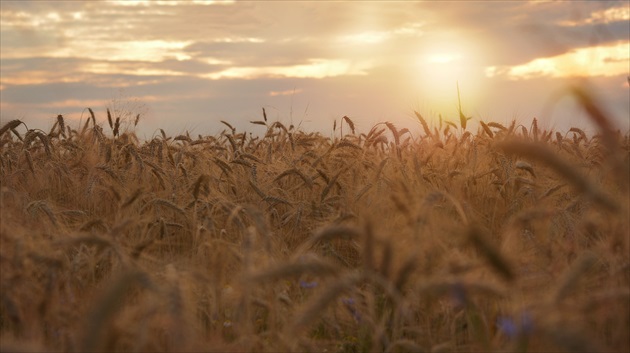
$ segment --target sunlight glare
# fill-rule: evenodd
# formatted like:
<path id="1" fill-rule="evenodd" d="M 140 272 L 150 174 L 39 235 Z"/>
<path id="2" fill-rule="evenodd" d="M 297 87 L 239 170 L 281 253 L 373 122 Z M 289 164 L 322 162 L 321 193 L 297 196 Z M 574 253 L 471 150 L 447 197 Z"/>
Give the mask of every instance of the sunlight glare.
<path id="1" fill-rule="evenodd" d="M 427 56 L 427 61 L 430 63 L 445 64 L 457 61 L 461 58 L 461 54 L 457 53 L 438 53 Z"/>
<path id="2" fill-rule="evenodd" d="M 470 102 L 474 102 L 484 94 L 479 78 L 483 75 L 483 69 L 479 64 L 481 43 L 476 43 L 473 39 L 464 37 L 460 34 L 450 33 L 440 40 L 428 44 L 416 59 L 416 66 L 418 71 L 417 86 L 420 98 L 433 113 L 440 113 L 446 118 L 453 118 L 457 108 L 457 85 L 462 89 L 462 105 L 471 106 Z"/>

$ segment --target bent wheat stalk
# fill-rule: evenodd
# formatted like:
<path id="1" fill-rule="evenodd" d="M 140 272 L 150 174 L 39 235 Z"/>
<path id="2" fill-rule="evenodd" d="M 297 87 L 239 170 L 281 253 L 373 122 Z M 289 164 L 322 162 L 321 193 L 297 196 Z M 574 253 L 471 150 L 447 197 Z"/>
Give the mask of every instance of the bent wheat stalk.
<path id="1" fill-rule="evenodd" d="M 498 143 L 497 147 L 510 154 L 516 154 L 538 160 L 550 167 L 563 177 L 570 181 L 579 191 L 585 193 L 602 206 L 611 211 L 615 211 L 619 209 L 619 205 L 592 182 L 584 176 L 574 167 L 561 158 L 548 148 L 542 145 L 520 141 L 508 141 L 506 142 Z"/>

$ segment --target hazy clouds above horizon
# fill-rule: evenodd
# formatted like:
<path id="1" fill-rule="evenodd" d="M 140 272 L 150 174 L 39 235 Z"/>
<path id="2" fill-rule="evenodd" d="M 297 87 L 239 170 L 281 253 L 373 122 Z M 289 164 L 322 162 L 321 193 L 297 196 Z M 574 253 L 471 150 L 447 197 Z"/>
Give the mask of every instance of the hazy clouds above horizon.
<path id="1" fill-rule="evenodd" d="M 150 135 L 160 127 L 172 133 L 189 132 L 211 135 L 224 127 L 217 122 L 225 119 L 240 129 L 257 130 L 249 121 L 260 119 L 263 106 L 271 118 L 300 125 L 307 130 L 329 131 L 333 119 L 349 115 L 364 131 L 380 120 L 413 127 L 412 113 L 415 109 L 432 120 L 440 113 L 447 119 L 457 117 L 457 83 L 460 87 L 463 112 L 477 120 L 508 122 L 515 118 L 528 126 L 534 116 L 549 127 L 583 126 L 589 122 L 569 97 L 551 100 L 576 80 L 585 79 L 623 130 L 629 130 L 630 6 L 627 1 L 556 2 L 543 1 L 467 2 L 315 2 L 252 1 L 244 2 L 198 0 L 180 1 L 1 1 L 1 63 L 1 121 L 20 118 L 32 127 L 48 128 L 58 113 L 69 119 L 79 119 L 85 107 L 92 107 L 103 121 L 105 106 L 119 115 L 142 113 L 141 132 Z"/>

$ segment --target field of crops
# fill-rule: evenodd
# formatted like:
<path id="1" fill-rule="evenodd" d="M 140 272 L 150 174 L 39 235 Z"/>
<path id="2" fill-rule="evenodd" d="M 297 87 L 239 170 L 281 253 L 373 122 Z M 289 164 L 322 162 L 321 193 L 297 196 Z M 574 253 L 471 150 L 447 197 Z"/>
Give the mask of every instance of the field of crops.
<path id="1" fill-rule="evenodd" d="M 336 120 L 331 137 L 307 132 L 262 118 L 251 123 L 266 126 L 267 133 L 257 137 L 223 122 L 225 130 L 216 136 L 162 135 L 142 142 L 115 117 L 92 117 L 75 127 L 59 115 L 51 131 L 31 130 L 19 120 L 5 122 L 0 129 L 1 224 L 0 229 L 0 347 L 2 351 L 177 351 L 252 352 L 301 351 L 358 352 L 567 351 L 571 352 L 630 351 L 629 135 L 615 130 L 588 95 L 579 100 L 600 130 L 592 137 L 577 127 L 565 132 L 540 129 L 535 119 L 525 125 L 481 122 L 478 131 L 468 131 L 464 116 L 458 124 L 426 121 L 419 115 L 415 132 L 382 122 L 366 132 L 357 131 L 350 117 Z"/>

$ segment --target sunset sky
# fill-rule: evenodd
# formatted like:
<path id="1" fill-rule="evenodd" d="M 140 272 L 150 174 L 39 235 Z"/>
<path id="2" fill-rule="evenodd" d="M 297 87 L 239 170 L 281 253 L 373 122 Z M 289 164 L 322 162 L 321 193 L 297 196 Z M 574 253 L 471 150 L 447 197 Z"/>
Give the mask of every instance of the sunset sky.
<path id="1" fill-rule="evenodd" d="M 310 131 L 331 131 L 332 121 L 346 115 L 353 119 L 361 131 L 368 131 L 375 122 L 389 121 L 419 132 L 420 128 L 412 113 L 416 110 L 435 123 L 439 113 L 446 119 L 457 121 L 457 84 L 460 90 L 463 112 L 475 120 L 509 123 L 513 118 L 528 127 L 535 116 L 544 127 L 567 129 L 573 126 L 588 127 L 589 120 L 566 92 L 566 86 L 584 79 L 622 131 L 629 131 L 630 103 L 628 77 L 630 70 L 630 3 L 626 1 L 510 1 L 340 2 L 230 1 L 1 1 L 1 78 L 0 85 L 2 122 L 20 118 L 31 128 L 49 129 L 58 113 L 77 123 L 87 115 L 83 108 L 92 107 L 101 123 L 106 122 L 106 106 L 125 119 L 140 113 L 139 136 L 148 139 L 161 127 L 169 133 L 215 134 L 225 127 L 218 122 L 225 119 L 240 130 L 259 131 L 261 127 L 248 122 L 262 119 L 263 106 L 269 118 Z"/>

